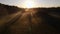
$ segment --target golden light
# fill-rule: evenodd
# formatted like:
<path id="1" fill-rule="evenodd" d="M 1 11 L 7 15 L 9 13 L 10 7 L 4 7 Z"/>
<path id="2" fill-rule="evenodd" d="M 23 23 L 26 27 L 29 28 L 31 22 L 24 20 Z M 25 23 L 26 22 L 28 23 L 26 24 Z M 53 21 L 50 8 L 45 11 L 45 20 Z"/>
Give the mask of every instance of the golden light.
<path id="1" fill-rule="evenodd" d="M 36 5 L 35 4 L 32 0 L 26 0 L 26 2 L 24 4 L 24 8 L 32 8 Z"/>

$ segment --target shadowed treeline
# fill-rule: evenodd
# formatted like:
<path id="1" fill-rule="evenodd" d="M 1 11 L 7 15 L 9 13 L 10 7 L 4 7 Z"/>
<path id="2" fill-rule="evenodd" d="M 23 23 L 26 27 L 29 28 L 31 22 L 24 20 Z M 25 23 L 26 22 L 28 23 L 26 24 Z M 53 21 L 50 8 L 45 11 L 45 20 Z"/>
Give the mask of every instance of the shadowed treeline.
<path id="1" fill-rule="evenodd" d="M 4 16 L 3 15 L 15 13 L 21 10 L 21 8 L 19 8 L 16 6 L 11 6 L 3 4 L 0 3 L 0 16 Z"/>

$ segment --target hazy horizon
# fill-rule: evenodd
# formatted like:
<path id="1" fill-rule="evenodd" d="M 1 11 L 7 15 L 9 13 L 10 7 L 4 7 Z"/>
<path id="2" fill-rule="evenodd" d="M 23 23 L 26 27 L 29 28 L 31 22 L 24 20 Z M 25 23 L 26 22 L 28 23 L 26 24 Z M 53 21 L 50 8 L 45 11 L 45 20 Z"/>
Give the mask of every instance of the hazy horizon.
<path id="1" fill-rule="evenodd" d="M 0 0 L 0 3 L 8 5 L 11 5 L 20 7 L 24 7 L 25 4 L 23 3 L 26 3 L 28 1 L 33 1 L 29 3 L 33 3 L 34 4 L 33 7 L 60 7 L 60 0 Z"/>

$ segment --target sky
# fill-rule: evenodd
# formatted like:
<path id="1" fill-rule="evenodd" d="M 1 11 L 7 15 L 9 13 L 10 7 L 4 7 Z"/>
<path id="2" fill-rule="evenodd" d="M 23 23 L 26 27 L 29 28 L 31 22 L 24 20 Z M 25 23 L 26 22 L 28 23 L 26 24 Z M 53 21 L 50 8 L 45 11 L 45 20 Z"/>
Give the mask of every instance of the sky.
<path id="1" fill-rule="evenodd" d="M 0 0 L 0 4 L 1 3 L 9 5 L 12 5 L 20 7 L 25 7 L 23 6 L 27 4 L 24 4 L 28 1 L 29 2 L 30 1 L 32 1 L 35 8 L 36 7 L 55 7 L 60 6 L 60 0 L 4 0 Z M 31 3 L 32 2 L 30 2 L 30 3 Z"/>

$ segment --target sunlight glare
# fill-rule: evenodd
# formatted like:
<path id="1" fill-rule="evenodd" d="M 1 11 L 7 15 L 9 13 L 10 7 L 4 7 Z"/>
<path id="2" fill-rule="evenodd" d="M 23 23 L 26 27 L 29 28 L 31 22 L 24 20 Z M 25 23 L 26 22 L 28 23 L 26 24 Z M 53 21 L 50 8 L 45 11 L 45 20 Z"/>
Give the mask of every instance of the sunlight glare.
<path id="1" fill-rule="evenodd" d="M 31 0 L 27 0 L 24 4 L 24 8 L 33 8 L 35 5 L 35 3 Z"/>

